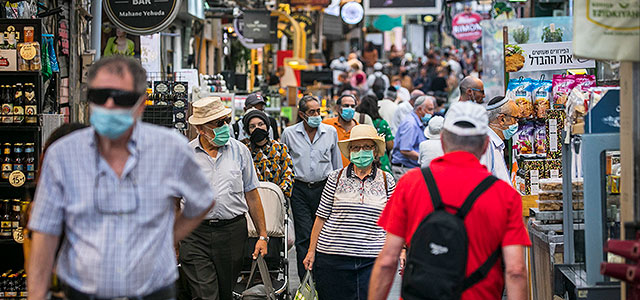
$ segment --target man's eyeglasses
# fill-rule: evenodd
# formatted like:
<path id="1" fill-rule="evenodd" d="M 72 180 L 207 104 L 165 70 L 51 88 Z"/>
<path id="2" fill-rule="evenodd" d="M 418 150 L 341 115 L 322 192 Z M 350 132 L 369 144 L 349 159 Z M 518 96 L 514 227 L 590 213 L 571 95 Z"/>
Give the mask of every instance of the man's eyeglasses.
<path id="1" fill-rule="evenodd" d="M 375 149 L 375 145 L 351 145 L 349 148 L 350 151 L 353 152 L 357 152 L 361 150 L 366 150 L 364 151 L 373 150 Z"/>
<path id="2" fill-rule="evenodd" d="M 469 88 L 470 90 L 482 93 L 483 94 L 484 94 L 484 90 L 473 88 Z"/>
<path id="3" fill-rule="evenodd" d="M 135 105 L 142 96 L 142 94 L 134 92 L 121 90 L 117 89 L 88 89 L 87 96 L 88 101 L 98 105 L 104 105 L 110 97 L 112 98 L 116 106 L 125 107 L 131 107 Z"/>
<path id="4" fill-rule="evenodd" d="M 102 214 L 111 215 L 133 214 L 138 210 L 140 203 L 141 195 L 135 178 L 130 174 L 123 180 L 118 181 L 114 180 L 110 180 L 106 172 L 99 172 L 95 180 L 93 197 L 95 210 Z"/>
<path id="5" fill-rule="evenodd" d="M 321 111 L 321 109 L 318 109 L 314 110 L 308 110 L 304 113 L 308 116 L 316 116 L 320 115 Z"/>
<path id="6" fill-rule="evenodd" d="M 265 127 L 266 124 L 264 122 L 260 122 L 256 124 L 250 124 L 249 127 L 250 130 L 254 129 L 258 127 Z"/>

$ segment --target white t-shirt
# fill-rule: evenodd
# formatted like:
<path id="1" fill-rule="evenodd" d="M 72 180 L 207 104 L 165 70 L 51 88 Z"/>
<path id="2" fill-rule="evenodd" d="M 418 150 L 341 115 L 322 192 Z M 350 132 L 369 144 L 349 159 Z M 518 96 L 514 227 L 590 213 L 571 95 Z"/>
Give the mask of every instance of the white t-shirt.
<path id="1" fill-rule="evenodd" d="M 419 158 L 418 163 L 420 164 L 421 168 L 428 167 L 431 161 L 436 158 L 445 155 L 442 148 L 441 139 L 430 139 L 432 140 L 427 140 L 420 143 L 419 148 Z"/>
<path id="2" fill-rule="evenodd" d="M 395 137 L 395 133 L 396 135 L 397 130 L 400 125 L 406 118 L 408 116 L 412 113 L 413 109 L 413 106 L 408 101 L 404 101 L 398 105 L 396 111 L 394 115 L 393 120 L 390 124 L 390 127 Z"/>
<path id="3" fill-rule="evenodd" d="M 392 123 L 395 113 L 397 109 L 397 104 L 396 104 L 392 101 L 388 99 L 385 99 L 378 101 L 379 113 L 382 118 L 390 124 Z"/>

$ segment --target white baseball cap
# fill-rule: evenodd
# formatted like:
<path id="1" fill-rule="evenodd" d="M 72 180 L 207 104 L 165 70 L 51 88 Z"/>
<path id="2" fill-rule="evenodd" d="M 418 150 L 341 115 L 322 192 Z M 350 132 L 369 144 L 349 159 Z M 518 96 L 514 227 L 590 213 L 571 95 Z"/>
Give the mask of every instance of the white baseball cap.
<path id="1" fill-rule="evenodd" d="M 383 65 L 379 62 L 376 62 L 374 65 L 374 70 L 379 71 L 381 71 L 383 69 Z"/>
<path id="2" fill-rule="evenodd" d="M 489 129 L 488 124 L 488 115 L 484 106 L 470 101 L 463 102 L 456 102 L 450 106 L 445 116 L 443 128 L 450 132 L 460 136 L 467 136 L 486 135 Z"/>

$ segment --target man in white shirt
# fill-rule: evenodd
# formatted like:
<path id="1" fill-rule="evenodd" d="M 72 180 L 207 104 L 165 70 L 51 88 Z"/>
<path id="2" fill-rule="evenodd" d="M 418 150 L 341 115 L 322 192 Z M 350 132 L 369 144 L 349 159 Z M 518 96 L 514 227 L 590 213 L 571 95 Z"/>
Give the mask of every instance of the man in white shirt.
<path id="1" fill-rule="evenodd" d="M 424 92 L 418 89 L 412 91 L 409 101 L 404 101 L 398 105 L 397 109 L 395 113 L 390 127 L 394 136 L 395 136 L 397 129 L 401 123 L 405 120 L 405 118 L 413 112 L 413 107 L 417 98 L 424 95 Z"/>
<path id="2" fill-rule="evenodd" d="M 401 85 L 401 77 L 396 75 L 392 77 L 392 81 L 391 85 L 395 88 L 396 88 L 397 94 L 396 104 L 398 104 L 401 102 L 410 100 L 411 95 L 409 91 Z"/>
<path id="3" fill-rule="evenodd" d="M 383 93 L 389 88 L 390 84 L 388 76 L 382 73 L 383 67 L 382 63 L 376 62 L 374 65 L 374 73 L 368 76 L 367 81 L 367 85 L 370 91 L 373 91 L 379 99 L 383 97 L 378 93 Z M 383 86 L 380 84 L 380 80 L 378 80 L 378 85 L 376 85 L 376 79 L 380 78 L 382 80 Z"/>
<path id="4" fill-rule="evenodd" d="M 341 83 L 339 79 L 339 75 L 343 73 L 348 72 L 349 68 L 349 66 L 345 57 L 345 53 L 341 52 L 339 57 L 332 60 L 330 64 L 330 68 L 333 72 L 333 79 L 334 85 L 338 85 Z"/>
<path id="5" fill-rule="evenodd" d="M 379 111 L 380 116 L 388 123 L 391 125 L 397 108 L 397 104 L 395 102 L 397 95 L 396 89 L 393 87 L 389 87 L 385 92 L 383 99 L 378 101 Z M 393 127 L 392 130 L 393 132 Z"/>
<path id="6" fill-rule="evenodd" d="M 444 122 L 444 118 L 440 116 L 433 116 L 429 121 L 428 126 L 425 130 L 425 135 L 428 140 L 421 142 L 419 146 L 419 153 L 420 153 L 418 162 L 422 168 L 428 167 L 431 161 L 436 158 L 444 155 L 440 138 L 440 134 L 442 130 Z"/>
<path id="7" fill-rule="evenodd" d="M 487 110 L 489 117 L 489 126 L 492 130 L 489 131 L 490 142 L 487 150 L 480 160 L 494 176 L 507 182 L 511 182 L 509 173 L 509 169 L 504 159 L 504 155 L 505 145 L 504 140 L 509 140 L 518 129 L 517 119 L 519 115 L 519 109 L 515 102 L 504 97 L 500 96 L 494 98 L 488 103 Z"/>

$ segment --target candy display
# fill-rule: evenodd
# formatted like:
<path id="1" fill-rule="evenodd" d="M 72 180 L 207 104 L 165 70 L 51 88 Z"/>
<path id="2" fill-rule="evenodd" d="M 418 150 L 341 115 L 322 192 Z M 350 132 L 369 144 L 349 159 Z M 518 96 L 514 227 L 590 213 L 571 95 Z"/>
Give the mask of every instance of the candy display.
<path id="1" fill-rule="evenodd" d="M 518 132 L 517 137 L 515 140 L 517 144 L 518 156 L 523 157 L 531 158 L 536 157 L 533 148 L 535 127 L 534 123 L 525 123 L 522 127 Z"/>
<path id="2" fill-rule="evenodd" d="M 546 159 L 545 162 L 545 177 L 553 179 L 562 178 L 562 163 L 561 159 Z"/>

